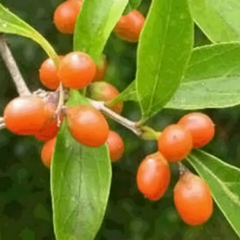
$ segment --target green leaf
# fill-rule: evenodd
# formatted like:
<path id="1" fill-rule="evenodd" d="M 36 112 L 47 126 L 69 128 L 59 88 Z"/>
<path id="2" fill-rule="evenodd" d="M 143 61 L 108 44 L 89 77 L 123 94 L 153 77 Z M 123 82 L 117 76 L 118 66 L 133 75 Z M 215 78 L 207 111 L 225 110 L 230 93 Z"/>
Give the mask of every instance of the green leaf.
<path id="1" fill-rule="evenodd" d="M 138 97 L 142 113 L 142 123 L 150 117 L 157 113 L 169 101 L 179 85 L 186 68 L 191 52 L 193 43 L 193 25 L 191 17 L 188 10 L 187 0 L 170 0 L 166 1 L 160 0 L 153 0 L 140 39 L 138 51 L 137 64 L 136 85 Z"/>
<path id="2" fill-rule="evenodd" d="M 142 1 L 143 0 L 129 0 L 129 5 L 131 8 L 133 10 L 138 8 Z"/>
<path id="3" fill-rule="evenodd" d="M 198 173 L 206 182 L 211 190 L 214 199 L 220 209 L 232 227 L 240 238 L 240 181 L 239 183 L 240 175 L 240 170 L 237 168 L 219 160 L 218 158 L 209 154 L 199 150 L 194 150 L 191 155 L 187 158 L 189 162 L 195 169 Z"/>
<path id="4" fill-rule="evenodd" d="M 240 61 L 240 43 L 228 43 L 226 44 L 220 44 L 201 47 L 194 50 L 184 79 L 178 90 L 172 99 L 165 107 L 167 108 L 184 109 L 189 110 L 211 108 L 224 108 L 234 106 L 240 104 Z"/>
<path id="5" fill-rule="evenodd" d="M 92 148 L 84 146 L 74 140 L 67 129 L 66 122 L 64 122 L 58 135 L 51 172 L 51 179 L 54 220 L 54 227 L 57 240 L 93 240 L 101 225 L 105 213 L 110 189 L 111 175 L 111 165 L 107 148 L 105 145 L 97 148 Z M 88 104 L 85 98 L 84 98 L 76 91 L 72 91 L 71 96 L 68 102 L 68 105 L 73 106 L 81 104 Z"/>
<path id="6" fill-rule="evenodd" d="M 137 99 L 136 84 L 135 86 L 136 81 L 135 80 L 125 88 L 124 91 L 123 91 L 115 98 L 110 102 L 110 105 L 113 105 L 120 102 L 129 101 L 135 101 L 139 100 Z"/>
<path id="7" fill-rule="evenodd" d="M 1 4 L 0 5 L 0 32 L 5 33 L 14 34 L 26 37 L 31 39 L 39 44 L 45 51 L 49 57 L 53 59 L 56 63 L 57 64 L 58 63 L 58 59 L 57 55 L 52 47 L 46 39 L 39 33 L 33 28 L 25 22 L 11 12 L 7 9 Z"/>
<path id="8" fill-rule="evenodd" d="M 238 0 L 189 0 L 190 7 L 192 15 L 194 19 L 197 24 L 208 37 L 212 42 L 218 42 L 239 41 L 240 39 L 240 23 L 239 19 L 240 13 L 240 1 Z"/>
<path id="9" fill-rule="evenodd" d="M 75 29 L 74 38 L 74 49 L 80 51 L 87 52 L 96 62 L 100 57 L 111 32 L 112 31 L 128 3 L 128 0 L 84 0 L 82 8 L 78 17 Z"/>

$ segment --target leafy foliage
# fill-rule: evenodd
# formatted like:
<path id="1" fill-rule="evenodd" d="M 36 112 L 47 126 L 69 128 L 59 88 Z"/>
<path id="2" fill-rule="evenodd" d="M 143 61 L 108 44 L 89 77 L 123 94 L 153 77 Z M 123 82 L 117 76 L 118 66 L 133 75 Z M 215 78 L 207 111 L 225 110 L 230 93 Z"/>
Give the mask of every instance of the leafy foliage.
<path id="1" fill-rule="evenodd" d="M 195 48 L 192 54 L 187 70 L 179 88 L 171 99 L 164 107 L 167 108 L 191 110 L 211 108 L 222 108 L 235 106 L 240 104 L 239 85 L 238 83 L 240 78 L 240 60 L 238 56 L 240 53 L 240 44 L 236 42 L 237 43 L 224 43 Z M 133 81 L 113 102 L 128 101 L 137 101 L 135 82 Z"/>
<path id="2" fill-rule="evenodd" d="M 217 42 L 240 41 L 240 24 L 238 20 L 240 12 L 240 2 L 237 0 L 223 0 L 219 1 L 213 0 L 200 0 L 196 1 L 194 0 L 190 0 L 189 2 L 191 10 L 192 15 L 194 19 L 197 24 L 208 37 L 212 42 Z"/>
<path id="3" fill-rule="evenodd" d="M 187 0 L 171 1 L 153 0 L 152 4 L 147 17 L 146 22 L 141 35 L 138 50 L 137 63 L 136 84 L 137 94 L 142 113 L 142 120 L 144 121 L 158 112 L 169 101 L 176 90 L 177 90 L 186 67 L 191 53 L 193 41 L 193 24 L 188 9 Z M 175 40 L 177 36 L 178 41 Z"/>
<path id="4" fill-rule="evenodd" d="M 165 107 L 167 108 L 184 109 L 189 110 L 211 108 L 224 108 L 239 105 L 240 103 L 240 94 L 239 96 L 240 87 L 239 83 L 240 77 L 240 61 L 239 57 L 240 51 L 240 43 L 228 43 L 226 44 L 220 44 L 201 47 L 194 50 L 184 79 L 180 87 L 171 100 Z"/>
<path id="5" fill-rule="evenodd" d="M 48 55 L 50 57 L 53 59 L 57 62 L 58 58 L 53 48 L 52 47 L 44 37 L 29 25 L 11 12 L 7 9 L 1 4 L 0 5 L 0 32 L 14 34 L 20 35 L 31 39 L 39 44 L 45 51 Z"/>

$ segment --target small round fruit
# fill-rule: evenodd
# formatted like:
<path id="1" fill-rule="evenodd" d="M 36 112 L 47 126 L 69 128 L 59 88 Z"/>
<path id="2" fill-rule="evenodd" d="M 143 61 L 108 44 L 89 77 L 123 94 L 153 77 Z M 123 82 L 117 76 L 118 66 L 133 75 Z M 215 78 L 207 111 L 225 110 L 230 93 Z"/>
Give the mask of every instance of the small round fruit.
<path id="1" fill-rule="evenodd" d="M 63 57 L 63 58 L 60 63 L 58 72 L 58 76 L 60 80 L 63 84 L 66 87 L 74 89 L 80 89 L 86 87 L 93 79 L 96 72 L 96 66 L 94 62 L 91 57 L 87 54 L 82 52 L 72 52 Z"/>
<path id="2" fill-rule="evenodd" d="M 114 31 L 118 37 L 130 42 L 137 42 L 139 39 L 140 34 L 145 22 L 145 18 L 144 17 L 139 11 L 135 10 L 134 10 L 129 13 L 129 14 L 122 16 L 121 17 L 117 23 L 114 29 Z"/>
<path id="3" fill-rule="evenodd" d="M 91 147 L 96 147 L 100 146 L 106 142 L 108 135 L 109 131 L 109 127 L 107 122 L 102 114 L 97 110 L 91 106 L 80 105 L 82 106 L 70 107 L 66 108 L 66 115 L 68 127 L 70 132 L 74 139 L 84 145 Z"/>
<path id="4" fill-rule="evenodd" d="M 178 124 L 189 130 L 190 133 L 192 137 L 193 145 L 194 148 L 199 148 L 205 145 L 210 142 L 213 138 L 215 133 L 215 129 L 213 121 L 205 114 L 198 112 L 194 112 L 185 115 L 179 120 Z"/>
<path id="5" fill-rule="evenodd" d="M 57 7 L 54 13 L 54 23 L 57 29 L 61 32 L 65 34 L 72 34 L 74 33 L 76 21 L 79 13 L 81 9 L 81 5 L 82 5 L 81 1 L 70 1 L 70 0 L 62 3 Z"/>
<path id="6" fill-rule="evenodd" d="M 16 98 L 9 102 L 4 111 L 4 121 L 6 125 L 6 128 L 16 134 L 25 135 L 33 135 L 41 129 L 42 129 L 52 116 L 46 107 L 46 104 L 40 98 L 33 96 L 25 96 Z"/>
<path id="7" fill-rule="evenodd" d="M 190 132 L 181 126 L 176 124 L 172 124 L 165 128 L 160 135 L 158 141 L 158 148 L 160 153 L 170 162 L 175 162 L 183 160 L 190 152 L 192 148 L 192 138 Z"/>
<path id="8" fill-rule="evenodd" d="M 93 81 L 99 81 L 103 80 L 103 79 L 105 75 L 107 70 L 108 64 L 106 57 L 104 56 L 96 66 L 96 73 L 94 77 Z"/>
<path id="9" fill-rule="evenodd" d="M 91 98 L 98 101 L 103 101 L 105 102 L 113 100 L 113 99 L 119 95 L 119 91 L 112 85 L 106 82 L 95 82 L 91 84 L 88 89 L 88 93 L 90 97 Z M 109 108 L 119 114 L 122 112 L 123 107 L 123 103 L 121 102 L 119 103 L 117 103 Z"/>
<path id="10" fill-rule="evenodd" d="M 138 169 L 137 176 L 136 181 L 137 179 L 137 185 L 140 192 L 144 195 L 151 200 L 157 200 L 161 198 L 164 194 L 166 191 L 169 184 L 171 175 L 168 163 L 163 156 L 159 153 L 155 153 L 148 156 L 142 161 Z"/>
<path id="11" fill-rule="evenodd" d="M 42 84 L 46 87 L 52 90 L 56 90 L 59 87 L 60 81 L 58 77 L 58 70 L 54 63 L 54 62 L 51 58 L 47 58 L 41 65 L 39 71 L 39 78 Z M 63 57 L 64 56 L 59 56 L 60 61 Z"/>
<path id="12" fill-rule="evenodd" d="M 47 106 L 49 110 L 52 114 L 52 119 L 50 119 L 48 123 L 34 135 L 38 140 L 43 141 L 48 141 L 53 138 L 57 136 L 58 131 L 60 130 L 60 126 L 58 126 L 58 120 L 56 112 L 57 108 L 57 107 L 55 104 L 51 103 L 46 103 Z"/>
<path id="13" fill-rule="evenodd" d="M 56 141 L 56 137 L 46 142 L 43 146 L 41 153 L 41 158 L 43 163 L 46 167 L 50 168 L 51 164 L 51 162 L 54 151 Z"/>
<path id="14" fill-rule="evenodd" d="M 195 175 L 188 171 L 181 176 L 179 180 L 174 189 L 174 202 L 177 210 L 184 222 L 192 226 L 204 224 L 211 216 L 213 211 L 213 202 L 210 190 L 207 184 L 199 177 Z"/>
<path id="15" fill-rule="evenodd" d="M 114 131 L 109 131 L 108 137 L 106 142 L 109 150 L 111 160 L 113 161 L 111 162 L 115 162 L 121 158 L 124 152 L 124 143 L 122 139 L 119 134 Z"/>

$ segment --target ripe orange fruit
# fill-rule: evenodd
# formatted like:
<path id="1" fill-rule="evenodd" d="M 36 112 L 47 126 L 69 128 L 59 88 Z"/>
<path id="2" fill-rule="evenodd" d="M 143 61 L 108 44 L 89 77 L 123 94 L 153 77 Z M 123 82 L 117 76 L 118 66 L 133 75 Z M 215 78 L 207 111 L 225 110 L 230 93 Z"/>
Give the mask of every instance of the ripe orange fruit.
<path id="1" fill-rule="evenodd" d="M 179 120 L 178 124 L 189 130 L 190 134 L 192 135 L 193 145 L 194 148 L 199 148 L 205 145 L 210 142 L 213 138 L 215 133 L 215 129 L 213 121 L 205 114 L 198 112 L 194 112 L 185 115 Z"/>
<path id="2" fill-rule="evenodd" d="M 42 63 L 40 68 L 39 71 L 39 77 L 42 84 L 46 87 L 52 90 L 56 90 L 59 87 L 60 81 L 58 77 L 58 70 L 54 63 L 54 62 L 52 59 L 48 58 Z M 64 56 L 59 56 L 60 59 L 64 58 L 62 57 Z"/>
<path id="3" fill-rule="evenodd" d="M 77 141 L 84 145 L 91 147 L 97 147 L 105 143 L 107 139 L 109 131 L 109 127 L 107 122 L 102 114 L 97 110 L 91 106 L 87 106 L 81 105 L 82 106 L 70 107 L 66 108 L 66 115 L 68 127 L 73 138 Z"/>
<path id="4" fill-rule="evenodd" d="M 213 210 L 213 202 L 210 190 L 207 184 L 199 177 L 195 175 L 188 171 L 187 170 L 180 178 L 174 189 L 174 202 L 177 210 L 183 221 L 190 225 L 194 226 L 196 225 L 200 225 L 204 223 L 211 217 Z"/>
<path id="5" fill-rule="evenodd" d="M 58 76 L 60 80 L 63 84 L 66 87 L 74 89 L 80 89 L 85 87 L 92 81 L 94 76 L 95 76 L 96 70 L 96 66 L 94 62 L 91 57 L 87 54 L 82 52 L 72 52 L 63 57 L 63 58 L 60 63 L 58 72 Z"/>
<path id="6" fill-rule="evenodd" d="M 56 142 L 56 137 L 46 142 L 43 146 L 41 153 L 41 158 L 43 163 L 46 167 L 50 168 L 51 164 L 51 162 L 53 155 Z"/>
<path id="7" fill-rule="evenodd" d="M 145 22 L 145 18 L 144 17 L 139 11 L 135 10 L 134 10 L 129 13 L 129 14 L 121 16 L 114 29 L 114 31 L 118 37 L 130 42 L 137 42 L 139 39 L 140 34 Z"/>
<path id="8" fill-rule="evenodd" d="M 140 192 L 145 196 L 151 200 L 157 200 L 161 198 L 164 194 L 166 191 L 169 184 L 171 175 L 168 163 L 167 162 L 163 156 L 159 153 L 155 153 L 146 157 L 141 163 L 138 169 L 137 176 L 136 181 L 137 179 L 137 185 Z"/>
<path id="9" fill-rule="evenodd" d="M 107 102 L 112 100 L 117 96 L 119 95 L 119 91 L 112 85 L 106 82 L 95 82 L 90 85 L 89 84 L 88 93 L 90 97 L 90 98 L 94 99 L 94 100 Z M 112 110 L 119 114 L 122 112 L 123 107 L 123 103 L 121 102 L 110 107 Z"/>
<path id="10" fill-rule="evenodd" d="M 103 56 L 101 60 L 96 66 L 96 73 L 94 77 L 93 81 L 99 81 L 103 80 L 103 79 L 105 75 L 107 70 L 108 64 L 107 60 L 105 56 Z"/>
<path id="11" fill-rule="evenodd" d="M 108 137 L 106 142 L 109 150 L 110 157 L 112 161 L 113 162 L 114 162 L 120 159 L 122 156 L 124 152 L 124 143 L 122 139 L 119 134 L 114 131 L 109 131 Z"/>
<path id="12" fill-rule="evenodd" d="M 74 1 L 70 0 L 68 1 L 62 2 L 56 9 L 54 13 L 54 23 L 57 29 L 61 32 L 65 34 L 70 34 L 74 33 L 75 27 L 75 26 L 79 12 L 80 12 L 82 3 L 81 1 Z"/>
<path id="13" fill-rule="evenodd" d="M 52 116 L 51 115 L 42 99 L 35 96 L 25 96 L 16 98 L 9 102 L 4 111 L 4 121 L 6 125 L 6 128 L 16 134 L 25 135 L 33 135 L 41 129 L 42 129 Z"/>
<path id="14" fill-rule="evenodd" d="M 170 162 L 176 162 L 184 159 L 190 152 L 192 148 L 192 138 L 190 132 L 181 126 L 176 124 L 172 124 L 165 128 L 160 135 L 158 141 L 158 148 L 160 153 Z"/>

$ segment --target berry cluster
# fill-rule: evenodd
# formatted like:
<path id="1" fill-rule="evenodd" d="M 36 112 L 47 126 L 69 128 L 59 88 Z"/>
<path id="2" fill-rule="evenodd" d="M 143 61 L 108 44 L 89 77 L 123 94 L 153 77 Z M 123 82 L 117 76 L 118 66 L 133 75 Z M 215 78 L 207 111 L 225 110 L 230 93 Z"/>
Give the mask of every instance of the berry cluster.
<path id="1" fill-rule="evenodd" d="M 43 147 L 41 155 L 44 165 L 50 167 L 56 141 L 56 137 L 63 119 L 66 118 L 68 128 L 73 138 L 81 144 L 91 147 L 97 147 L 107 143 L 111 160 L 116 161 L 121 157 L 124 151 L 124 143 L 120 136 L 115 132 L 110 130 L 107 122 L 102 113 L 91 106 L 80 105 L 82 106 L 67 107 L 63 106 L 59 109 L 58 104 L 56 99 L 51 98 L 41 99 L 35 95 L 18 97 L 9 102 L 4 111 L 4 121 L 7 129 L 16 134 L 25 135 L 33 135 L 38 139 L 46 142 Z M 53 60 L 49 58 L 42 63 L 39 70 L 39 79 L 44 86 L 51 90 L 58 90 L 61 84 L 68 89 L 81 89 L 88 87 L 87 92 L 90 97 L 95 100 L 107 102 L 115 98 L 119 93 L 117 89 L 112 85 L 106 82 L 100 82 L 105 76 L 108 64 L 106 57 L 103 55 L 97 65 L 87 53 L 76 51 L 58 57 L 58 67 Z M 81 9 L 83 2 L 82 0 L 66 0 L 57 7 L 54 13 L 54 23 L 56 27 L 61 33 L 68 34 L 74 34 L 76 22 Z M 114 30 L 119 37 L 125 40 L 132 42 L 138 41 L 145 19 L 138 11 L 133 11 L 128 14 L 120 18 Z M 122 113 L 123 103 L 119 103 L 109 107 L 118 114 Z"/>
<path id="2" fill-rule="evenodd" d="M 158 152 L 147 156 L 141 163 L 138 169 L 136 180 L 139 191 L 146 197 L 151 200 L 158 200 L 163 196 L 167 189 L 169 184 L 171 175 L 169 165 L 168 163 L 178 162 L 183 160 L 190 152 L 194 148 L 199 148 L 210 142 L 214 136 L 215 130 L 212 120 L 206 115 L 202 113 L 194 112 L 196 113 L 190 113 L 182 117 L 177 124 L 173 124 L 165 128 L 160 135 L 158 139 Z M 174 202 L 177 210 L 182 219 L 189 225 L 200 225 L 207 221 L 211 216 L 213 209 L 213 202 L 209 188 L 205 182 L 199 177 L 195 175 L 188 170 L 184 168 L 180 178 L 174 189 Z"/>

